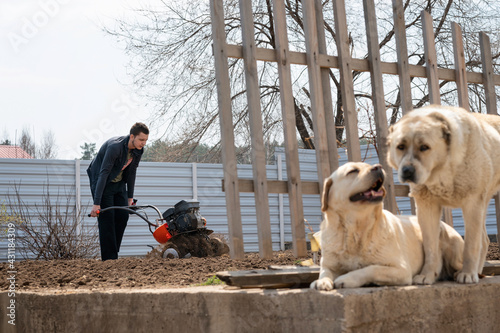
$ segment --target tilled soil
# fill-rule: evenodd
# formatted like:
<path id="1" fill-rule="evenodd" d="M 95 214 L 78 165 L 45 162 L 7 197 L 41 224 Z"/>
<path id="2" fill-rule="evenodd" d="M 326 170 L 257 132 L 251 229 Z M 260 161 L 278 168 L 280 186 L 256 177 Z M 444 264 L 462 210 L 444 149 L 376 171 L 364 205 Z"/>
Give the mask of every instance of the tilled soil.
<path id="1" fill-rule="evenodd" d="M 242 270 L 265 269 L 272 265 L 297 265 L 299 260 L 293 256 L 292 250 L 281 252 L 275 252 L 273 258 L 268 260 L 261 259 L 257 253 L 246 254 L 244 260 L 233 260 L 227 254 L 215 257 L 193 257 L 186 259 L 174 259 L 151 256 L 147 258 L 121 258 L 117 260 L 102 261 L 93 259 L 65 260 L 28 260 L 15 262 L 13 268 L 7 263 L 0 263 L 0 290 L 7 290 L 12 287 L 9 278 L 13 276 L 15 280 L 16 290 L 28 290 L 59 289 L 64 290 L 85 289 L 95 290 L 125 288 L 147 288 L 156 287 L 177 288 L 203 284 L 217 272 Z M 487 258 L 489 260 L 500 260 L 500 252 L 498 243 L 491 243 Z"/>
<path id="2" fill-rule="evenodd" d="M 487 256 L 487 260 L 500 260 L 500 250 L 499 243 L 495 243 L 491 242 L 489 247 Z"/>

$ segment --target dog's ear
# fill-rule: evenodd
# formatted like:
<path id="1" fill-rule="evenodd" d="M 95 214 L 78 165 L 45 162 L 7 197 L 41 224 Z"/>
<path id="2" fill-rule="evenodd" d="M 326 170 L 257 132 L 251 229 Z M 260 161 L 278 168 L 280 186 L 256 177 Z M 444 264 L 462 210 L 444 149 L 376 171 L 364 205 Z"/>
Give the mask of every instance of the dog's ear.
<path id="1" fill-rule="evenodd" d="M 451 129 L 448 121 L 447 120 L 441 113 L 436 112 L 434 113 L 429 114 L 429 116 L 435 119 L 441 123 L 441 129 L 443 134 L 443 138 L 448 146 L 451 142 Z"/>
<path id="2" fill-rule="evenodd" d="M 328 205 L 329 193 L 331 187 L 333 183 L 333 181 L 331 177 L 329 177 L 325 179 L 323 188 L 322 197 L 322 202 L 321 211 L 324 212 L 328 209 Z"/>

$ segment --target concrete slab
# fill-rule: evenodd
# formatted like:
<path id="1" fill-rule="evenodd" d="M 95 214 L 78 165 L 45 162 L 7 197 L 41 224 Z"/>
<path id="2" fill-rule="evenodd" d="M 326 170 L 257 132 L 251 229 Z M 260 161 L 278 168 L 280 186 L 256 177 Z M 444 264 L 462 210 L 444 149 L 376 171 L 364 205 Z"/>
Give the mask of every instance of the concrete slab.
<path id="1" fill-rule="evenodd" d="M 106 291 L 73 290 L 69 291 L 47 290 L 36 292 L 16 292 L 15 297 L 9 297 L 8 292 L 0 292 L 1 308 L 0 332 L 222 332 L 445 332 L 500 332 L 500 277 L 486 277 L 476 285 L 461 285 L 451 282 L 441 283 L 431 286 L 386 287 L 348 289 L 323 292 L 306 289 L 237 289 L 220 286 L 198 287 L 175 289 L 122 289 Z M 15 326 L 9 324 L 9 304 L 15 298 Z"/>

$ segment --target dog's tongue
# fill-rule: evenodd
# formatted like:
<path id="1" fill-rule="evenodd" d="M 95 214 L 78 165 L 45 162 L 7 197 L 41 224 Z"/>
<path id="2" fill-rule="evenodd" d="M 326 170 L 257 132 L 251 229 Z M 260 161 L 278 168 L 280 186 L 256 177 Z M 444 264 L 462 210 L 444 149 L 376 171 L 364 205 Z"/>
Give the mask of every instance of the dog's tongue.
<path id="1" fill-rule="evenodd" d="M 362 201 L 366 201 L 370 202 L 373 201 L 377 201 L 377 202 L 384 197 L 385 193 L 383 187 L 382 187 L 377 191 L 371 189 L 364 192 L 361 192 L 353 196 L 349 199 L 353 202 Z"/>
<path id="2" fill-rule="evenodd" d="M 383 196 L 384 194 L 381 188 L 379 191 L 369 190 L 363 193 L 363 196 L 369 199 L 370 198 L 375 198 Z"/>

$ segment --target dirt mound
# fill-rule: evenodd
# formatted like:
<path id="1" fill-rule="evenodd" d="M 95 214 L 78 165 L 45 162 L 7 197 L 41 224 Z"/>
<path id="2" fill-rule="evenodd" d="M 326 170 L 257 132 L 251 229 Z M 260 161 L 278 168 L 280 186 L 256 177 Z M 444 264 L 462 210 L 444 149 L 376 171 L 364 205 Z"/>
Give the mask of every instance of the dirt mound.
<path id="1" fill-rule="evenodd" d="M 220 271 L 231 270 L 265 269 L 272 265 L 292 265 L 298 261 L 290 250 L 283 252 L 275 252 L 274 258 L 267 260 L 261 259 L 257 253 L 246 254 L 244 260 L 233 260 L 227 254 L 216 257 L 192 257 L 188 259 L 173 259 L 156 257 L 142 258 L 130 257 L 104 261 L 93 259 L 61 260 L 27 260 L 15 262 L 16 278 L 16 290 L 34 290 L 46 288 L 56 288 L 65 290 L 78 288 L 83 289 L 107 289 L 135 287 L 143 288 L 160 287 L 185 287 L 203 283 Z M 7 263 L 0 263 L 0 290 L 7 290 L 9 286 L 7 279 L 10 269 Z"/>
<path id="2" fill-rule="evenodd" d="M 16 272 L 16 290 L 38 290 L 48 288 L 57 288 L 62 290 L 83 289 L 97 290 L 118 288 L 185 287 L 204 283 L 217 272 L 242 270 L 265 269 L 272 265 L 296 265 L 299 260 L 293 256 L 292 250 L 281 252 L 274 252 L 273 258 L 268 260 L 261 259 L 257 253 L 246 254 L 244 260 L 233 260 L 228 255 L 199 257 L 193 256 L 188 259 L 172 259 L 153 256 L 146 258 L 121 258 L 117 260 L 102 261 L 93 259 L 65 260 L 37 260 L 19 261 L 14 263 Z M 9 286 L 7 278 L 11 269 L 8 263 L 0 263 L 0 290 L 7 290 Z M 498 243 L 491 243 L 488 254 L 488 260 L 500 260 L 500 252 Z M 310 259 L 313 253 L 308 253 Z"/>
<path id="3" fill-rule="evenodd" d="M 166 243 L 158 246 L 149 253 L 145 257 L 174 258 L 204 257 L 220 256 L 229 253 L 229 246 L 216 237 L 208 237 L 205 233 L 195 232 L 196 233 L 180 234 L 175 236 Z"/>

